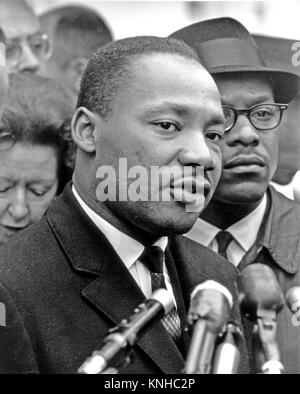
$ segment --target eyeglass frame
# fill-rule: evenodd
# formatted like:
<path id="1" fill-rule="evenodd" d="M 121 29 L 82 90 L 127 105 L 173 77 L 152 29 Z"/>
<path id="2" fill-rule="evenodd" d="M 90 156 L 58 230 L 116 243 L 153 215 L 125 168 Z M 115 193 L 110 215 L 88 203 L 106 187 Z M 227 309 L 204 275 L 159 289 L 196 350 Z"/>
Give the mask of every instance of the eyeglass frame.
<path id="1" fill-rule="evenodd" d="M 6 56 L 6 60 L 8 64 L 12 67 L 15 67 L 19 62 L 23 53 L 22 42 L 26 42 L 27 44 L 33 52 L 35 56 L 37 56 L 32 49 L 29 42 L 30 38 L 34 37 L 38 35 L 42 40 L 47 41 L 49 46 L 49 50 L 45 53 L 45 55 L 44 59 L 47 60 L 49 59 L 52 53 L 52 42 L 49 37 L 46 33 L 38 32 L 35 33 L 21 38 L 17 38 L 11 39 L 12 43 L 15 39 L 16 42 L 13 44 L 18 45 L 18 46 L 20 50 L 19 52 L 20 52 L 18 56 L 14 59 L 12 57 L 11 62 L 8 56 Z M 7 39 L 5 44 L 6 48 L 6 52 L 8 50 L 10 41 L 11 40 Z"/>
<path id="2" fill-rule="evenodd" d="M 244 114 L 247 118 L 251 125 L 257 130 L 261 131 L 265 131 L 272 130 L 276 128 L 280 125 L 282 119 L 283 113 L 288 107 L 288 104 L 276 103 L 265 103 L 261 104 L 257 104 L 249 108 L 239 108 L 237 109 L 232 107 L 228 105 L 222 105 L 222 108 L 228 108 L 232 110 L 234 114 L 234 121 L 232 125 L 228 128 L 225 128 L 225 132 L 229 132 L 235 125 L 240 114 Z M 258 107 L 263 106 L 267 106 L 265 105 L 270 105 L 278 107 L 280 110 L 280 115 L 278 123 L 276 126 L 269 128 L 259 128 L 255 126 L 252 122 L 250 115 L 252 110 Z"/>

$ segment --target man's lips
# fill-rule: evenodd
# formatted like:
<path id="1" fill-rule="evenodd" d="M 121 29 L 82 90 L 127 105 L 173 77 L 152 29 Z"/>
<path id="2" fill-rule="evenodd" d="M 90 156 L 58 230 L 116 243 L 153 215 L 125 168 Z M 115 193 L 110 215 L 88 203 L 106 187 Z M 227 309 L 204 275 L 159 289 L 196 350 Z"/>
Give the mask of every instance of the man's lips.
<path id="1" fill-rule="evenodd" d="M 223 165 L 224 170 L 232 169 L 238 167 L 257 167 L 255 166 L 261 167 L 265 167 L 266 163 L 263 159 L 257 156 L 251 156 L 247 155 L 249 156 L 239 156 L 227 162 Z"/>
<path id="2" fill-rule="evenodd" d="M 209 182 L 205 179 L 200 181 L 193 178 L 185 178 L 176 180 L 171 184 L 170 189 L 171 195 L 174 200 L 181 203 L 190 205 L 190 204 L 194 205 L 198 205 L 203 209 L 204 202 L 207 195 L 211 191 L 211 186 Z"/>
<path id="3" fill-rule="evenodd" d="M 184 190 L 193 194 L 208 194 L 211 189 L 211 185 L 207 179 L 202 179 L 201 181 L 195 178 L 181 178 L 183 179 L 178 179 L 171 183 L 171 190 L 175 189 L 179 189 Z"/>
<path id="4" fill-rule="evenodd" d="M 13 226 L 9 226 L 2 224 L 1 225 L 7 232 L 11 233 L 15 233 L 20 231 L 24 229 L 27 226 L 17 227 Z"/>

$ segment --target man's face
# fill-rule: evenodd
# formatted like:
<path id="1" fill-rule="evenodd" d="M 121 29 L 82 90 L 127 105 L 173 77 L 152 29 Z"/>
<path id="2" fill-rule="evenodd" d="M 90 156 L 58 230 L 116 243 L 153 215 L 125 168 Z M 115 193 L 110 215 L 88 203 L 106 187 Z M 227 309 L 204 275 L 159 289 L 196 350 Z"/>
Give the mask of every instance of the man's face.
<path id="1" fill-rule="evenodd" d="M 29 72 L 33 73 L 37 72 L 41 64 L 41 49 L 44 41 L 41 38 L 40 25 L 38 19 L 29 8 L 28 9 L 21 0 L 0 0 L 0 25 L 6 37 L 7 42 L 6 47 L 7 64 L 11 72 Z"/>
<path id="2" fill-rule="evenodd" d="M 278 152 L 278 133 L 277 129 L 269 130 L 258 130 L 252 126 L 248 119 L 245 115 L 240 115 L 235 125 L 230 131 L 226 133 L 221 143 L 223 169 L 220 181 L 213 199 L 219 201 L 234 204 L 253 202 L 259 201 L 265 192 L 276 168 Z M 266 79 L 256 76 L 247 74 L 231 77 L 227 75 L 217 75 L 215 78 L 221 96 L 222 104 L 230 106 L 236 109 L 243 108 L 249 108 L 257 104 L 274 103 L 274 99 L 271 87 Z"/>
<path id="3" fill-rule="evenodd" d="M 183 233 L 191 228 L 199 215 L 199 211 L 207 205 L 213 193 L 219 178 L 221 154 L 219 145 L 224 131 L 224 120 L 218 92 L 215 83 L 206 70 L 197 63 L 179 56 L 155 54 L 144 56 L 131 62 L 132 71 L 127 85 L 122 87 L 113 100 L 112 113 L 108 121 L 96 116 L 96 169 L 104 165 L 109 165 L 118 170 L 119 158 L 126 158 L 128 170 L 137 165 L 144 167 L 150 175 L 152 166 L 183 169 L 187 167 L 204 169 L 204 177 L 186 176 L 177 177 L 171 185 L 160 185 L 160 189 L 168 189 L 170 193 L 170 201 L 147 201 L 106 202 L 110 209 L 119 217 L 147 231 L 157 235 Z M 202 205 L 195 212 L 187 212 L 188 201 L 192 195 L 196 181 L 202 198 Z M 178 194 L 182 189 L 182 181 L 187 183 L 182 202 L 175 201 Z M 128 180 L 129 185 L 134 180 Z"/>
<path id="4" fill-rule="evenodd" d="M 4 243 L 18 232 L 41 219 L 56 193 L 58 183 L 57 176 L 57 159 L 55 150 L 52 147 L 39 145 L 29 145 L 21 143 L 16 143 L 9 149 L 2 149 L 2 145 L 0 141 L 0 245 Z"/>

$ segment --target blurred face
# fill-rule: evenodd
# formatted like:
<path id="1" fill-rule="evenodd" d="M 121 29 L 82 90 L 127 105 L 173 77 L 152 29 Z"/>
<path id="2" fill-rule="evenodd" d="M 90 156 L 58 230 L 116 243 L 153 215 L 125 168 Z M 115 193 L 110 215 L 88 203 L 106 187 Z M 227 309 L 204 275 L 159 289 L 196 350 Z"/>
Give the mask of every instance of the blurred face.
<path id="1" fill-rule="evenodd" d="M 279 151 L 278 164 L 274 179 L 281 184 L 286 184 L 290 182 L 297 171 L 300 170 L 300 93 L 289 103 L 289 106 L 283 117 L 281 124 L 278 128 L 279 132 Z"/>
<path id="2" fill-rule="evenodd" d="M 21 230 L 39 220 L 45 212 L 55 195 L 58 186 L 57 173 L 57 160 L 55 150 L 51 147 L 39 145 L 31 145 L 18 142 L 12 148 L 5 150 L 0 150 L 0 244 L 2 244 Z"/>
<path id="3" fill-rule="evenodd" d="M 7 64 L 11 72 L 29 72 L 33 73 L 37 72 L 41 64 L 44 42 L 41 38 L 40 25 L 38 19 L 31 10 L 27 8 L 21 0 L 2 0 L 0 6 L 0 25 L 6 37 L 7 42 L 6 44 Z"/>
<path id="4" fill-rule="evenodd" d="M 1 118 L 3 106 L 7 91 L 8 87 L 8 76 L 6 64 L 5 55 L 5 48 L 4 44 L 0 43 L 0 116 Z"/>
<path id="5" fill-rule="evenodd" d="M 278 129 L 260 131 L 254 128 L 245 115 L 240 115 L 235 125 L 230 131 L 226 133 L 221 143 L 221 147 L 223 158 L 223 166 L 221 178 L 214 196 L 214 200 L 235 204 L 259 201 L 265 192 L 270 181 L 276 169 L 278 152 Z M 257 76 L 252 76 L 248 74 L 244 74 L 241 76 L 230 77 L 221 75 L 215 78 L 221 96 L 222 104 L 230 106 L 234 108 L 249 108 L 257 104 L 274 103 L 273 93 L 268 81 Z"/>
<path id="6" fill-rule="evenodd" d="M 224 133 L 224 120 L 218 92 L 215 83 L 205 69 L 197 63 L 178 56 L 156 54 L 144 56 L 133 63 L 129 83 L 121 88 L 114 100 L 111 117 L 106 121 L 96 115 L 96 167 L 110 165 L 117 170 L 119 158 L 127 158 L 128 169 L 138 165 L 144 167 L 150 175 L 152 166 L 169 168 L 174 167 L 182 170 L 186 167 L 203 169 L 204 177 L 198 177 L 194 174 L 190 176 L 176 178 L 172 184 L 160 185 L 161 188 L 170 188 L 171 201 L 125 201 L 107 202 L 108 207 L 120 218 L 156 235 L 183 233 L 191 228 L 199 215 L 199 211 L 187 213 L 188 200 L 197 181 L 200 185 L 200 193 L 205 206 L 212 196 L 220 175 L 220 140 Z M 181 190 L 183 181 L 186 187 L 183 200 L 178 202 L 175 197 Z"/>

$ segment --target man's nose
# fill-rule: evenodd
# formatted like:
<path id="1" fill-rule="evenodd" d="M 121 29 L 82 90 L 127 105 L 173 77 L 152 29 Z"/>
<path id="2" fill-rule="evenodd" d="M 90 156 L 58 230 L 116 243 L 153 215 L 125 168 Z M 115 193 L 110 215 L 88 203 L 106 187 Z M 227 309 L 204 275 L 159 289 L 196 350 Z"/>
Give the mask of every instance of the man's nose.
<path id="1" fill-rule="evenodd" d="M 207 170 L 211 170 L 215 168 L 215 162 L 211 150 L 208 145 L 205 136 L 198 131 L 188 135 L 182 142 L 182 148 L 179 153 L 178 158 L 179 162 L 184 166 L 203 166 Z"/>
<path id="2" fill-rule="evenodd" d="M 20 59 L 17 65 L 17 71 L 20 72 L 28 72 L 33 73 L 37 72 L 40 67 L 40 61 L 37 57 L 33 52 L 29 45 L 25 42 L 22 47 L 22 54 Z"/>
<path id="3" fill-rule="evenodd" d="M 26 198 L 25 193 L 21 191 L 19 191 L 13 195 L 8 208 L 9 212 L 14 219 L 18 222 L 23 220 L 28 216 L 29 212 L 29 207 Z"/>
<path id="4" fill-rule="evenodd" d="M 227 134 L 227 139 L 226 137 L 227 144 L 233 146 L 242 145 L 246 147 L 251 146 L 257 146 L 260 140 L 259 137 L 259 131 L 255 129 L 255 128 L 250 122 L 248 118 L 244 115 L 239 115 L 239 116 L 235 125 Z"/>

